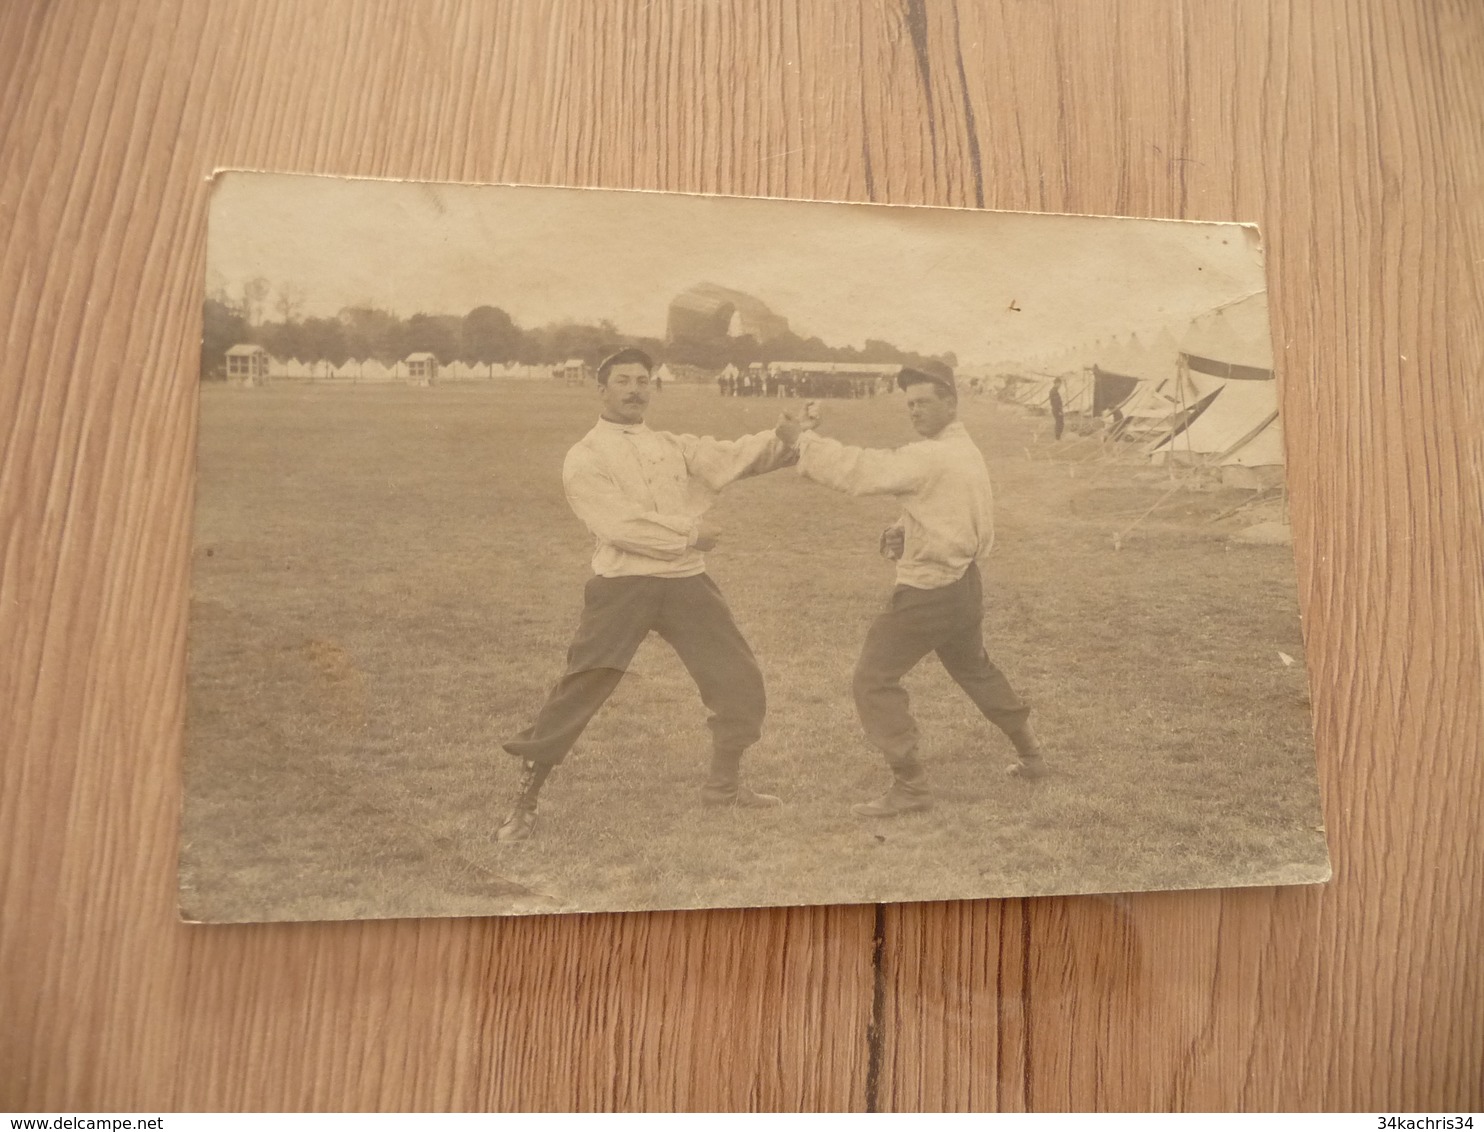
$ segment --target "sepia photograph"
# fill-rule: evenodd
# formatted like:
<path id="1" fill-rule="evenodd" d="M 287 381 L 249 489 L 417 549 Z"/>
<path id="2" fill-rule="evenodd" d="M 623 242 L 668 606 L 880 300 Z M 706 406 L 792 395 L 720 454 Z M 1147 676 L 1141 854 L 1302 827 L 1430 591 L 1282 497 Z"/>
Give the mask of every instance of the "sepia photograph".
<path id="1" fill-rule="evenodd" d="M 198 923 L 457 916 L 911 901 L 1319 883 L 1329 879 L 1284 472 L 1280 390 L 1296 380 L 1272 344 L 1261 233 L 1252 225 L 583 189 L 419 183 L 227 171 L 212 180 L 205 281 L 180 871 L 181 917 Z"/>

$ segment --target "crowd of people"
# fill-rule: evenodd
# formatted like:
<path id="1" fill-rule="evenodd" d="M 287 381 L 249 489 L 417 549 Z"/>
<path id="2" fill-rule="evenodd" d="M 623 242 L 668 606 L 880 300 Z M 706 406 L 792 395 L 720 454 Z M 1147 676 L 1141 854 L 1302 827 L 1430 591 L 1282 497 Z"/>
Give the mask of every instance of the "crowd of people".
<path id="1" fill-rule="evenodd" d="M 762 370 L 747 370 L 732 374 L 723 373 L 716 378 L 720 396 L 751 397 L 855 398 L 868 397 L 891 389 L 891 378 L 881 376 Z"/>

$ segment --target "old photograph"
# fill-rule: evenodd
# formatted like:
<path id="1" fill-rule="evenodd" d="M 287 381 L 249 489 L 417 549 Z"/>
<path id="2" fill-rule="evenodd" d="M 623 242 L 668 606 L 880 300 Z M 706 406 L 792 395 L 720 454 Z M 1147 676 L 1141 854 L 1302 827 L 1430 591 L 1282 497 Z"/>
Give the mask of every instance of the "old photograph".
<path id="1" fill-rule="evenodd" d="M 180 874 L 181 916 L 203 922 L 488 915 L 928 900 L 1311 883 L 1328 879 L 1284 470 L 1279 390 L 1299 381 L 1272 346 L 1261 235 L 1250 225 L 516 186 L 473 186 L 224 171 L 212 184 L 204 304 Z"/>

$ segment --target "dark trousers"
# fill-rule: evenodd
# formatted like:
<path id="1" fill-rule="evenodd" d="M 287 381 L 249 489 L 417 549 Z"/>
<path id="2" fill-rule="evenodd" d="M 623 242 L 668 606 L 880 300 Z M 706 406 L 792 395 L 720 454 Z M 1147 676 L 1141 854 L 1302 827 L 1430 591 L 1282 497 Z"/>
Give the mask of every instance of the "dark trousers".
<path id="1" fill-rule="evenodd" d="M 928 590 L 897 585 L 886 609 L 871 625 L 853 677 L 853 690 L 858 713 L 868 739 L 895 765 L 911 761 L 918 743 L 918 728 L 909 710 L 909 697 L 900 679 L 930 652 L 935 652 L 944 667 L 988 720 L 1009 734 L 1019 730 L 1029 717 L 1029 709 L 1018 697 L 1001 671 L 989 660 L 982 639 L 982 585 L 977 565 L 971 563 L 963 577 L 949 586 Z"/>
<path id="2" fill-rule="evenodd" d="M 717 751 L 741 751 L 759 739 L 767 703 L 760 669 L 716 584 L 705 574 L 679 579 L 643 577 L 593 578 L 586 584 L 584 610 L 568 652 L 566 672 L 552 690 L 533 724 L 503 746 L 514 757 L 552 766 L 563 760 L 597 711 L 617 687 L 638 648 L 652 630 L 673 647 L 699 689 Z"/>

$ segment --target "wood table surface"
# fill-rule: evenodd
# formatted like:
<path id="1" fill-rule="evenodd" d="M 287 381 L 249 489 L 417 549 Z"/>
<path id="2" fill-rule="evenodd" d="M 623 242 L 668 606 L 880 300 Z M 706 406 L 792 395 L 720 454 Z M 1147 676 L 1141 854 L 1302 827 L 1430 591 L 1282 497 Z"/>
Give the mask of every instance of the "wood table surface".
<path id="1" fill-rule="evenodd" d="M 728 0 L 353 2 L 349 0 L 8 0 L 0 9 L 0 854 L 0 1110 L 395 1109 L 1351 1109 L 1401 1111 L 1484 1109 L 1484 719 L 1481 383 L 1484 379 L 1484 7 L 1473 0 Z M 207 182 L 218 166 L 425 179 L 628 187 L 1260 223 L 1266 239 L 1321 783 L 1336 879 L 1324 887 L 793 910 L 212 927 L 176 923 L 174 879 Z"/>

